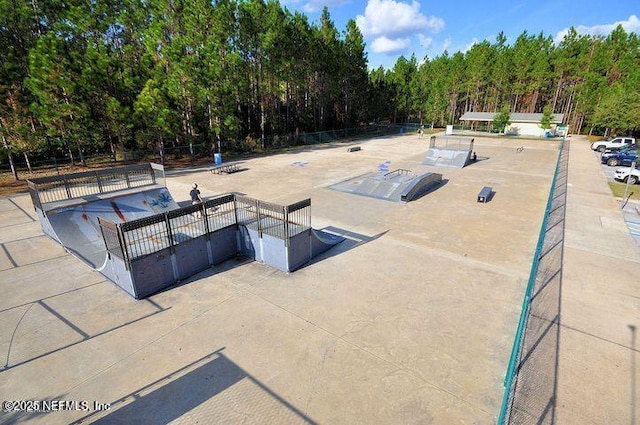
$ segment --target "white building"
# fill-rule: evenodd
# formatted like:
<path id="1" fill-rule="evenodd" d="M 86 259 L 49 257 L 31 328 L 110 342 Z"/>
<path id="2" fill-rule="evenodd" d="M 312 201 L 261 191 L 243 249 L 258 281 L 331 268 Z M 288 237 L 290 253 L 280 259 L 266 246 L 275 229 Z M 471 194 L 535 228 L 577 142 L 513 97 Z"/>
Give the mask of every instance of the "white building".
<path id="1" fill-rule="evenodd" d="M 551 128 L 546 130 L 541 127 L 540 124 L 543 114 L 541 113 L 510 113 L 510 123 L 505 130 L 505 134 L 510 135 L 544 137 L 547 130 L 552 134 L 555 134 L 557 128 L 563 121 L 563 114 L 554 114 L 551 123 Z M 498 113 L 496 112 L 466 112 L 460 119 L 461 122 L 465 122 L 472 126 L 477 123 L 481 122 L 489 124 L 493 122 L 494 118 Z"/>

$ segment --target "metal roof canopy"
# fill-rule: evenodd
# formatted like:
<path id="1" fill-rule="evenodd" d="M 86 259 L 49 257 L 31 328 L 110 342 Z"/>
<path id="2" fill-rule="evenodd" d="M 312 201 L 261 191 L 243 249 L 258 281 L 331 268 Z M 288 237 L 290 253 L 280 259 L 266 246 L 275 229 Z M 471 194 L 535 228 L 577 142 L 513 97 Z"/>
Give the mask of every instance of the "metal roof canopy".
<path id="1" fill-rule="evenodd" d="M 543 113 L 510 113 L 510 119 L 511 123 L 540 123 Z M 460 121 L 485 121 L 492 122 L 498 113 L 499 112 L 466 112 L 460 117 Z M 561 113 L 553 114 L 552 124 L 561 124 L 565 115 Z"/>

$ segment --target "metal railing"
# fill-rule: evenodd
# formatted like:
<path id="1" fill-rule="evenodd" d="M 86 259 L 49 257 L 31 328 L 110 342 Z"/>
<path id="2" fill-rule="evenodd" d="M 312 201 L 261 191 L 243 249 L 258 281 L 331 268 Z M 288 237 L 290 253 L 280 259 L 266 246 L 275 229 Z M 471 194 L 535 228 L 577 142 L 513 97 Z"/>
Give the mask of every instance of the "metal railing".
<path id="1" fill-rule="evenodd" d="M 285 220 L 287 227 L 287 236 L 291 237 L 311 228 L 311 199 L 306 199 L 285 207 Z"/>
<path id="2" fill-rule="evenodd" d="M 164 169 L 161 165 L 153 164 L 142 164 L 115 168 L 69 174 L 58 176 L 53 176 L 30 179 L 27 182 L 34 205 L 40 208 L 49 203 L 79 198 L 157 184 L 160 179 L 164 180 Z"/>
<path id="3" fill-rule="evenodd" d="M 473 137 L 454 136 L 438 135 L 432 135 L 430 139 L 430 143 L 429 147 L 432 148 L 451 150 L 471 151 L 473 149 L 474 139 Z"/>
<path id="4" fill-rule="evenodd" d="M 289 238 L 311 228 L 310 199 L 305 200 L 286 206 L 271 203 L 233 194 L 229 194 L 210 200 L 198 205 L 191 205 L 163 213 L 118 224 L 99 218 L 100 225 L 107 250 L 113 255 L 128 263 L 138 258 L 146 256 L 167 248 L 173 249 L 176 245 L 220 230 L 238 224 L 250 227 L 259 232 L 285 240 L 288 245 Z"/>
<path id="5" fill-rule="evenodd" d="M 411 170 L 405 169 L 397 169 L 383 175 L 383 178 L 387 179 L 388 178 L 392 178 L 398 176 L 411 174 Z"/>

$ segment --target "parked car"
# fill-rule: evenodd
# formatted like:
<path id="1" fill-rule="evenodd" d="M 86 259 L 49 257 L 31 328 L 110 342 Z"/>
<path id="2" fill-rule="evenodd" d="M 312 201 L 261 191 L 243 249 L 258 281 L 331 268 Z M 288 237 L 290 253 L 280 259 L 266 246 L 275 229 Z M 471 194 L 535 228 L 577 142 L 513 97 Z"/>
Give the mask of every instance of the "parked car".
<path id="1" fill-rule="evenodd" d="M 601 162 L 610 166 L 614 166 L 625 165 L 630 166 L 633 161 L 638 162 L 638 156 L 635 150 L 624 151 L 614 152 L 607 154 L 602 155 Z"/>
<path id="2" fill-rule="evenodd" d="M 624 146 L 617 148 L 618 147 L 606 148 L 604 151 L 604 153 L 618 152 L 622 152 L 627 153 L 630 151 L 636 150 L 636 146 L 634 145 L 624 145 Z"/>
<path id="3" fill-rule="evenodd" d="M 636 168 L 626 167 L 628 168 L 620 168 L 615 171 L 614 178 L 619 181 L 626 183 L 628 179 L 629 184 L 636 184 L 640 182 L 640 170 L 638 165 Z"/>
<path id="4" fill-rule="evenodd" d="M 636 139 L 631 137 L 617 137 L 611 140 L 603 140 L 597 141 L 591 144 L 591 149 L 599 152 L 603 152 L 607 149 L 612 150 L 618 150 L 623 147 L 627 146 L 631 146 L 636 147 Z"/>

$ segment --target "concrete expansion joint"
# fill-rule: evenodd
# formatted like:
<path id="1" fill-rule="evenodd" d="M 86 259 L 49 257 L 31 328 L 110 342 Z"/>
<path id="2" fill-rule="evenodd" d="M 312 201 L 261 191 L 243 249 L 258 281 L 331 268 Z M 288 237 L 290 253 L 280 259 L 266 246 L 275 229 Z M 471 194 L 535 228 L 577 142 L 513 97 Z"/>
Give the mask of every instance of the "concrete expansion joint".
<path id="1" fill-rule="evenodd" d="M 10 202 L 25 215 L 33 222 L 34 222 L 37 220 L 32 216 L 19 205 L 11 198 L 8 198 L 9 202 Z"/>
<path id="2" fill-rule="evenodd" d="M 21 242 L 39 239 L 40 238 L 47 237 L 44 233 L 40 232 L 38 235 L 25 237 L 23 238 L 16 238 L 11 240 L 11 242 L 15 243 L 16 242 Z M 3 228 L 15 226 L 20 226 L 20 224 L 15 225 L 6 226 Z"/>
<path id="3" fill-rule="evenodd" d="M 11 255 L 7 248 L 6 247 L 5 243 L 1 243 L 2 249 L 4 252 L 7 258 L 11 264 L 13 268 L 19 267 L 19 266 Z"/>
<path id="4" fill-rule="evenodd" d="M 159 342 L 175 332 L 188 325 L 215 309 L 232 298 L 236 297 L 236 294 L 232 294 L 209 308 L 181 323 L 135 350 L 115 361 L 84 379 L 81 380 L 66 391 L 66 394 L 70 394 L 72 391 L 93 379 L 103 374 L 117 365 Z"/>
<path id="5" fill-rule="evenodd" d="M 564 324 L 561 322 L 559 322 L 560 327 L 564 330 L 579 333 L 586 336 L 602 341 L 609 344 L 615 345 L 633 352 L 640 353 L 640 349 L 637 348 L 630 345 L 627 345 L 607 339 L 581 329 Z"/>

